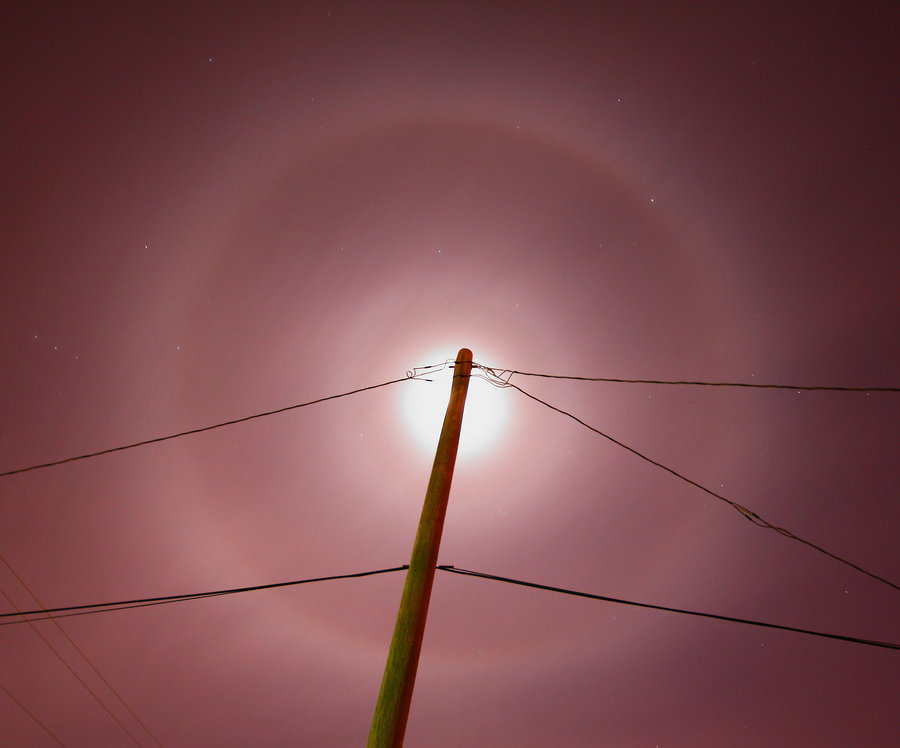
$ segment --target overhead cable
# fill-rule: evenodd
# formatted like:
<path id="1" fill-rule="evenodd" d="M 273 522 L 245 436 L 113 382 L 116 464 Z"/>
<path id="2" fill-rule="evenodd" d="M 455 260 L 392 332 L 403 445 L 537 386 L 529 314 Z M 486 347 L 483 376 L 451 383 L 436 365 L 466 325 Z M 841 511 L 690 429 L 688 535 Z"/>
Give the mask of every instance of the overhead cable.
<path id="1" fill-rule="evenodd" d="M 729 505 L 758 527 L 774 530 L 783 536 L 806 545 L 815 550 L 895 589 L 900 591 L 900 586 L 889 580 L 854 563 L 808 540 L 797 535 L 785 528 L 775 525 L 741 504 L 718 493 L 687 477 L 681 473 L 649 457 L 611 436 L 588 424 L 573 414 L 549 403 L 531 394 L 511 382 L 507 382 L 504 386 L 514 388 L 526 396 L 552 410 L 572 419 L 581 425 L 653 465 Z"/>
<path id="2" fill-rule="evenodd" d="M 64 748 L 66 744 L 61 741 L 27 706 L 22 702 L 4 685 L 0 682 L 0 687 L 10 698 L 18 706 L 40 727 L 58 744 Z"/>
<path id="3" fill-rule="evenodd" d="M 900 644 L 879 641 L 811 630 L 759 621 L 709 613 L 693 611 L 653 604 L 632 601 L 514 579 L 481 572 L 462 569 L 447 565 L 439 565 L 436 569 L 461 575 L 477 577 L 511 584 L 613 603 L 702 617 L 754 626 L 795 632 L 807 635 L 843 641 L 870 646 L 896 650 L 900 650 Z"/>
<path id="4" fill-rule="evenodd" d="M 739 382 L 721 382 L 614 378 L 602 377 L 590 377 L 527 372 L 517 370 L 493 368 L 481 366 L 495 376 L 508 382 L 513 375 L 555 379 L 615 383 L 620 383 L 722 387 L 771 389 L 779 389 L 805 391 L 877 392 L 900 392 L 900 387 L 842 386 L 774 384 Z"/>
<path id="5" fill-rule="evenodd" d="M 157 605 L 290 586 L 315 582 L 380 575 L 409 569 L 408 564 L 395 567 L 377 570 L 245 587 L 225 589 L 196 593 L 87 604 L 0 614 L 4 618 L 16 616 L 31 616 L 63 613 L 54 617 L 100 613 L 149 605 Z M 438 565 L 436 569 L 461 575 L 477 577 L 522 586 L 619 604 L 677 613 L 788 631 L 871 646 L 899 650 L 900 645 L 857 637 L 835 634 L 716 614 L 693 611 L 647 603 L 638 602 L 567 589 L 459 568 L 451 565 Z M 0 626 L 18 624 L 27 621 L 16 620 L 3 622 Z M 32 623 L 48 619 L 43 617 L 27 619 Z"/>
<path id="6" fill-rule="evenodd" d="M 126 733 L 133 743 L 140 748 L 141 743 L 124 722 L 119 718 L 71 665 L 62 654 L 31 620 L 26 619 L 22 622 L 28 623 L 33 632 L 43 641 L 46 646 L 108 715 Z M 10 606 L 16 607 L 12 599 L 0 588 L 0 592 Z M 21 615 L 18 612 L 10 615 Z"/>
<path id="7" fill-rule="evenodd" d="M 428 369 L 434 369 L 436 367 L 418 367 L 404 377 L 338 394 L 234 419 L 210 425 L 192 429 L 168 435 L 149 439 L 79 455 L 1 472 L 0 477 L 4 477 L 90 458 L 195 434 L 281 413 L 387 386 L 408 380 L 422 378 L 421 370 Z"/>
<path id="8" fill-rule="evenodd" d="M 95 674 L 128 712 L 150 737 L 154 743 L 162 748 L 162 744 L 153 732 L 138 715 L 118 691 L 100 671 L 94 663 L 63 627 L 51 615 L 50 617 L 54 624 L 59 631 L 72 646 Z M 1 553 L 0 560 L 7 568 L 38 605 L 44 605 L 41 601 L 22 578 Z"/>
<path id="9" fill-rule="evenodd" d="M 5 619 L 23 616 L 42 616 L 21 620 L 12 620 L 0 622 L 0 626 L 4 626 L 66 617 L 155 605 L 166 604 L 191 600 L 306 584 L 310 583 L 379 575 L 408 569 L 408 564 L 390 568 L 346 574 L 296 580 L 259 585 L 183 594 L 115 601 L 111 602 L 84 604 L 13 612 L 0 614 L 0 619 Z"/>

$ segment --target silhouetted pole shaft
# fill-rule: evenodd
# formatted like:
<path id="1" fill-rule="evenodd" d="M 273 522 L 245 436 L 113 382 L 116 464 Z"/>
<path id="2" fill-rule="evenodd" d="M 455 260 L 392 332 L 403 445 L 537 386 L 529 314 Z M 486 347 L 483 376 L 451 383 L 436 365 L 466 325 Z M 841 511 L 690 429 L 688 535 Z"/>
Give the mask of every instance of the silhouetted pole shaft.
<path id="1" fill-rule="evenodd" d="M 461 348 L 456 359 L 449 401 L 426 494 L 379 695 L 368 739 L 368 748 L 398 748 L 402 746 L 423 638 L 442 531 L 456 458 L 466 395 L 472 366 L 472 351 Z"/>

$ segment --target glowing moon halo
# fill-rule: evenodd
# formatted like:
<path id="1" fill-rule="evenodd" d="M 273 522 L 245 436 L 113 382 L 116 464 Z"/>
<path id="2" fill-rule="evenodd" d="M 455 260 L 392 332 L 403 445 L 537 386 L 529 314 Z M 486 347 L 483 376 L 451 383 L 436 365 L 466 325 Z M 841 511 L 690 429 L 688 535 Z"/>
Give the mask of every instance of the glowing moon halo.
<path id="1" fill-rule="evenodd" d="M 417 447 L 428 453 L 433 453 L 437 444 L 449 398 L 452 375 L 452 365 L 445 370 L 426 375 L 431 381 L 413 381 L 404 386 L 401 409 L 408 434 Z M 473 371 L 466 399 L 459 449 L 459 456 L 473 457 L 486 452 L 498 439 L 505 427 L 508 417 L 509 399 L 507 393 L 491 385 Z"/>

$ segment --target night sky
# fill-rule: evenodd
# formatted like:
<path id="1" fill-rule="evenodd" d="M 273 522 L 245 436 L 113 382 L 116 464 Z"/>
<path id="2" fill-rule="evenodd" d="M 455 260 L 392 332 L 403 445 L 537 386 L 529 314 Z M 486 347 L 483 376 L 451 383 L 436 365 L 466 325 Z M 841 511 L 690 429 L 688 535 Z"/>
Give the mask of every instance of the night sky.
<path id="1" fill-rule="evenodd" d="M 471 348 L 477 363 L 502 369 L 593 377 L 888 387 L 899 386 L 898 9 L 894 3 L 96 3 L 34 3 L 3 13 L 0 214 L 0 472 L 117 446 L 383 383 Z M 381 569 L 408 562 L 439 428 L 421 413 L 449 396 L 448 371 L 237 425 L 0 479 L 0 608 L 7 611 L 208 590 Z M 885 649 L 634 608 L 438 572 L 405 742 L 408 746 L 577 747 L 894 746 L 900 743 L 898 653 Z M 439 563 L 586 592 L 898 643 L 900 592 L 748 520 L 732 508 L 521 394 L 473 379 Z M 397 573 L 65 619 L 59 622 L 0 627 L 0 746 L 363 746 L 367 735 L 404 579 Z M 569 381 L 514 376 L 511 382 L 782 527 L 897 583 L 899 394 L 742 389 Z"/>

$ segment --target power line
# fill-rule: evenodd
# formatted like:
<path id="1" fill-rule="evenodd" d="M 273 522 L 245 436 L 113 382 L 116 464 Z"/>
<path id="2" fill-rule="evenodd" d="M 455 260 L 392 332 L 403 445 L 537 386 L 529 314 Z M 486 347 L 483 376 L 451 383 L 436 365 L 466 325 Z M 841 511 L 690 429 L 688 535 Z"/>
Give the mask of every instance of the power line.
<path id="1" fill-rule="evenodd" d="M 23 703 L 4 685 L 0 682 L 0 687 L 10 698 L 17 705 L 40 727 L 57 743 L 65 748 L 65 744 Z"/>
<path id="2" fill-rule="evenodd" d="M 702 386 L 793 390 L 810 391 L 874 392 L 900 392 L 900 387 L 861 387 L 839 386 L 771 384 L 738 382 L 719 382 L 614 378 L 592 377 L 547 374 L 505 369 L 498 369 L 480 366 L 498 378 L 508 382 L 513 375 L 567 380 L 619 383 Z"/>
<path id="3" fill-rule="evenodd" d="M 433 373 L 455 363 L 451 358 L 439 364 L 413 368 L 404 377 L 346 392 L 218 423 L 163 436 L 61 459 L 0 472 L 0 478 L 8 476 L 91 458 L 220 428 L 259 418 L 265 417 L 375 389 L 411 379 L 422 379 L 425 374 Z M 501 386 L 513 386 L 509 380 L 514 375 L 573 380 L 619 383 L 631 383 L 779 389 L 800 390 L 874 392 L 900 392 L 899 387 L 847 387 L 718 382 L 630 379 L 573 376 L 526 372 L 517 370 L 492 368 L 479 364 L 472 365 L 487 373 L 486 379 Z"/>
<path id="4" fill-rule="evenodd" d="M 224 589 L 194 593 L 60 607 L 0 614 L 3 618 L 64 613 L 57 618 L 69 615 L 83 615 L 153 605 L 158 605 L 197 599 L 291 586 L 309 583 L 370 576 L 395 572 L 408 569 L 408 564 L 384 569 L 236 588 Z M 803 634 L 877 647 L 900 650 L 899 644 L 804 629 L 777 624 L 639 602 L 605 596 L 463 569 L 450 565 L 437 565 L 437 569 L 461 575 L 477 577 L 506 583 L 619 604 L 709 618 L 755 626 L 790 631 Z M 36 618 L 3 622 L 0 626 L 24 623 L 34 623 L 49 618 Z"/>
<path id="5" fill-rule="evenodd" d="M 78 673 L 55 646 L 44 635 L 34 624 L 31 620 L 26 619 L 25 622 L 53 653 L 56 657 L 100 706 L 122 729 L 128 735 L 132 742 L 140 748 L 141 744 L 131 731 L 112 711 L 109 707 Z M 0 593 L 13 608 L 17 607 L 13 601 L 1 588 Z M 6 615 L 21 615 L 18 612 Z"/>
<path id="6" fill-rule="evenodd" d="M 431 368 L 435 367 L 418 367 L 404 377 L 338 394 L 251 415 L 189 430 L 84 454 L 29 466 L 0 472 L 0 477 L 4 477 L 72 462 L 178 438 L 189 435 L 200 433 L 312 405 L 383 387 L 407 380 L 422 378 L 419 369 Z"/>
<path id="7" fill-rule="evenodd" d="M 292 586 L 310 583 L 343 579 L 364 577 L 400 571 L 408 569 L 408 564 L 395 567 L 347 574 L 287 581 L 253 586 L 192 593 L 88 604 L 39 609 L 0 614 L 0 618 L 11 618 L 22 616 L 42 615 L 41 618 L 8 621 L 0 622 L 0 626 L 11 625 L 49 620 L 52 614 L 61 613 L 65 615 L 55 615 L 51 618 L 61 618 L 70 616 L 105 612 L 130 608 L 166 604 L 190 600 Z"/>
<path id="8" fill-rule="evenodd" d="M 771 623 L 709 613 L 693 611 L 646 603 L 637 602 L 541 584 L 474 571 L 462 569 L 447 565 L 439 565 L 437 569 L 457 574 L 482 578 L 522 586 L 613 603 L 702 617 L 754 626 L 790 631 L 807 635 L 838 640 L 875 647 L 900 650 L 900 644 L 879 641 L 828 633 Z"/>
<path id="9" fill-rule="evenodd" d="M 681 480 L 728 504 L 757 526 L 773 530 L 786 537 L 804 544 L 823 554 L 895 589 L 900 591 L 900 586 L 879 575 L 864 568 L 822 547 L 764 519 L 760 515 L 737 502 L 722 495 L 685 476 L 673 469 L 649 457 L 609 435 L 590 425 L 573 414 L 555 406 L 531 394 L 514 384 L 507 382 L 504 386 L 514 388 L 531 399 L 558 413 L 567 416 L 581 425 L 649 463 L 667 472 Z"/>
<path id="10" fill-rule="evenodd" d="M 118 691 L 99 670 L 83 650 L 72 638 L 69 634 L 51 615 L 50 618 L 55 626 L 115 697 L 158 746 L 163 746 L 154 733 L 135 712 Z M 22 578 L 9 563 L 1 553 L 0 559 L 35 602 L 39 605 L 44 605 Z"/>

